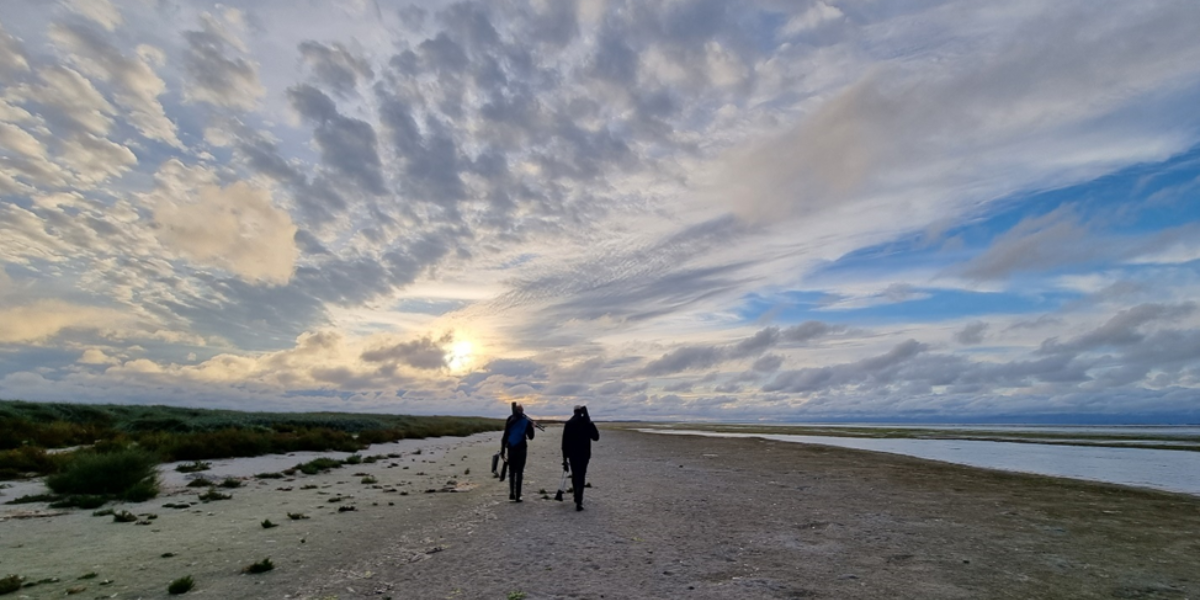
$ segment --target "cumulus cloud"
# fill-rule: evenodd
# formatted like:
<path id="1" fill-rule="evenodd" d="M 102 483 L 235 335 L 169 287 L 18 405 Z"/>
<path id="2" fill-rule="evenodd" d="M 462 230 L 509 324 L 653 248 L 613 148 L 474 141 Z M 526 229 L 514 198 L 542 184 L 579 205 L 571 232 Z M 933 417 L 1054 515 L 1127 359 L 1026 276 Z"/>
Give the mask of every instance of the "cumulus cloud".
<path id="1" fill-rule="evenodd" d="M 294 239 L 297 228 L 287 213 L 274 206 L 270 191 L 244 182 L 237 182 L 227 186 L 206 185 L 196 190 L 194 198 L 164 201 L 155 207 L 154 215 L 160 241 L 167 247 L 178 251 L 197 263 L 223 268 L 247 280 L 275 284 L 285 283 L 291 278 L 298 255 Z"/>
<path id="2" fill-rule="evenodd" d="M 954 334 L 954 339 L 959 343 L 965 345 L 973 345 L 982 343 L 989 325 L 983 322 L 974 322 L 968 324 L 961 330 Z"/>
<path id="3" fill-rule="evenodd" d="M 381 161 L 378 154 L 376 137 L 373 127 L 367 122 L 341 115 L 332 99 L 316 88 L 306 85 L 291 87 L 287 93 L 292 107 L 303 117 L 316 125 L 314 141 L 321 153 L 322 163 L 349 182 L 372 194 L 381 194 L 385 191 Z"/>

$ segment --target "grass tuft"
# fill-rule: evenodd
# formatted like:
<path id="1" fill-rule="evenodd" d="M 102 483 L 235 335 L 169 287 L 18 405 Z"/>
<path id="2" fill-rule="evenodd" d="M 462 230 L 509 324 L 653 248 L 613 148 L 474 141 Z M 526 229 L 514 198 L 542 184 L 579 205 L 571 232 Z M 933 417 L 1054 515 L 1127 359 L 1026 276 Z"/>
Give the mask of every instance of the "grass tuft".
<path id="1" fill-rule="evenodd" d="M 273 528 L 279 526 L 268 519 L 264 519 L 261 523 L 262 528 L 267 529 Z"/>
<path id="2" fill-rule="evenodd" d="M 242 486 L 242 482 L 236 478 L 228 477 L 219 484 L 222 488 L 233 489 L 238 488 Z"/>
<path id="3" fill-rule="evenodd" d="M 205 462 L 197 460 L 190 463 L 181 464 L 176 466 L 175 471 L 182 473 L 194 473 L 209 470 L 212 466 L 210 462 Z"/>
<path id="4" fill-rule="evenodd" d="M 243 568 L 241 572 L 253 574 L 263 573 L 274 569 L 274 566 L 269 557 L 257 562 L 253 563 Z"/>
<path id="5" fill-rule="evenodd" d="M 178 595 L 183 594 L 193 589 L 195 584 L 191 575 L 179 578 L 171 582 L 168 587 L 169 594 L 174 595 Z"/>
<path id="6" fill-rule="evenodd" d="M 190 481 L 186 487 L 192 488 L 205 487 L 210 487 L 214 485 L 214 482 L 203 477 L 199 477 Z"/>
<path id="7" fill-rule="evenodd" d="M 371 476 L 366 476 L 361 479 L 361 484 L 375 484 L 379 482 L 375 477 Z"/>

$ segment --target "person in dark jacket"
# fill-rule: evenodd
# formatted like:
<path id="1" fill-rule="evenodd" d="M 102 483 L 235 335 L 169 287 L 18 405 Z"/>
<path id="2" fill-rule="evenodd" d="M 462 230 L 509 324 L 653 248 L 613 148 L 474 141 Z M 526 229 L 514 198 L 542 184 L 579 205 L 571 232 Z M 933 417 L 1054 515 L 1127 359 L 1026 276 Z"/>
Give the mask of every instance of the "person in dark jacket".
<path id="1" fill-rule="evenodd" d="M 532 420 L 525 416 L 523 406 L 515 402 L 512 405 L 512 415 L 507 419 L 502 440 L 501 455 L 502 459 L 507 452 L 509 474 L 510 492 L 509 499 L 521 503 L 521 488 L 523 481 L 523 473 L 527 458 L 528 445 L 526 441 L 534 439 L 535 433 L 535 427 Z"/>
<path id="2" fill-rule="evenodd" d="M 564 426 L 562 442 L 563 468 L 571 471 L 574 498 L 577 511 L 583 511 L 583 491 L 586 484 L 586 474 L 591 455 L 590 448 L 591 441 L 599 441 L 599 433 L 597 427 L 590 419 L 586 406 L 576 406 L 573 416 Z"/>

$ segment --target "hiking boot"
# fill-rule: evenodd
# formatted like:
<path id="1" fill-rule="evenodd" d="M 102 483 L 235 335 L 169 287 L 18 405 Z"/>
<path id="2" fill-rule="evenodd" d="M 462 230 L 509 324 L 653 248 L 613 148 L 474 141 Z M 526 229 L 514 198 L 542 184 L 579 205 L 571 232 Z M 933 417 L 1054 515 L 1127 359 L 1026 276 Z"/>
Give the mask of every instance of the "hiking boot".
<path id="1" fill-rule="evenodd" d="M 515 499 L 515 502 L 520 503 L 524 501 L 519 497 Z"/>
<path id="2" fill-rule="evenodd" d="M 582 504 L 576 504 L 576 510 L 577 512 L 585 510 Z"/>
<path id="3" fill-rule="evenodd" d="M 516 500 L 516 498 L 515 494 L 511 493 L 510 492 L 509 499 L 510 500 Z"/>

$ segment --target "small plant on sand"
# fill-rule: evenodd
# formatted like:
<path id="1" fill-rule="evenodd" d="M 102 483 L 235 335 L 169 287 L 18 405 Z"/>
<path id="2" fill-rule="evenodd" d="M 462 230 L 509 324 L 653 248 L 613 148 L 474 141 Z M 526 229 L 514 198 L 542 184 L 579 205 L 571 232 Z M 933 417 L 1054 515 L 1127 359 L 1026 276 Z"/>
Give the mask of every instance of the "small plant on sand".
<path id="1" fill-rule="evenodd" d="M 199 477 L 190 481 L 186 486 L 192 488 L 203 487 L 209 487 L 215 484 L 213 482 L 203 477 Z"/>
<path id="2" fill-rule="evenodd" d="M 179 578 L 171 582 L 168 587 L 169 594 L 174 595 L 184 594 L 194 588 L 194 581 L 191 575 Z"/>
<path id="3" fill-rule="evenodd" d="M 245 573 L 254 574 L 266 572 L 274 569 L 274 566 L 269 557 L 257 562 L 253 563 L 243 568 L 241 572 Z"/>
<path id="4" fill-rule="evenodd" d="M 122 511 L 113 513 L 113 522 L 122 523 L 131 522 L 135 522 L 139 519 L 136 515 L 128 511 Z"/>
<path id="5" fill-rule="evenodd" d="M 469 468 L 464 471 L 464 475 L 468 475 L 470 474 L 470 470 Z"/>
<path id="6" fill-rule="evenodd" d="M 0 579 L 0 595 L 11 593 L 19 590 L 22 586 L 22 578 L 17 575 L 10 575 Z"/>
<path id="7" fill-rule="evenodd" d="M 268 519 L 264 519 L 261 523 L 262 528 L 267 529 L 276 527 L 279 525 L 274 523 Z"/>
<path id="8" fill-rule="evenodd" d="M 206 492 L 198 496 L 201 501 L 205 502 L 232 499 L 231 495 L 218 492 L 215 488 L 211 488 Z"/>
<path id="9" fill-rule="evenodd" d="M 44 482 L 50 489 L 59 494 L 92 495 L 109 495 L 122 497 L 132 501 L 142 501 L 157 494 L 158 490 L 157 473 L 158 457 L 150 452 L 133 447 L 106 453 L 77 452 L 61 472 L 48 476 Z"/>
<path id="10" fill-rule="evenodd" d="M 362 463 L 363 459 L 361 455 L 356 454 L 352 454 L 345 459 L 345 464 L 358 464 Z"/>
<path id="11" fill-rule="evenodd" d="M 356 507 L 352 505 L 346 506 L 342 506 L 338 507 L 338 512 L 340 513 L 345 512 L 356 511 Z"/>
<path id="12" fill-rule="evenodd" d="M 211 468 L 211 463 L 200 461 L 193 461 L 192 463 L 188 463 L 177 465 L 175 468 L 176 471 L 182 473 L 192 473 L 205 471 Z"/>
<path id="13" fill-rule="evenodd" d="M 294 513 L 288 512 L 287 515 L 291 520 L 302 520 L 310 518 L 302 513 Z"/>
<path id="14" fill-rule="evenodd" d="M 228 477 L 220 483 L 220 486 L 224 488 L 231 489 L 238 488 L 242 486 L 242 482 L 236 478 Z"/>
<path id="15" fill-rule="evenodd" d="M 336 459 L 325 457 L 320 457 L 305 463 L 298 464 L 296 468 L 306 475 L 315 475 L 321 472 L 342 466 L 343 462 Z"/>
<path id="16" fill-rule="evenodd" d="M 525 592 L 517 591 L 510 591 L 505 598 L 508 600 L 524 600 L 527 598 L 527 594 Z"/>
<path id="17" fill-rule="evenodd" d="M 361 484 L 375 484 L 379 482 L 375 477 L 371 476 L 366 476 L 361 479 Z"/>

